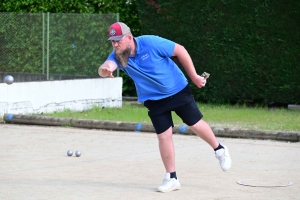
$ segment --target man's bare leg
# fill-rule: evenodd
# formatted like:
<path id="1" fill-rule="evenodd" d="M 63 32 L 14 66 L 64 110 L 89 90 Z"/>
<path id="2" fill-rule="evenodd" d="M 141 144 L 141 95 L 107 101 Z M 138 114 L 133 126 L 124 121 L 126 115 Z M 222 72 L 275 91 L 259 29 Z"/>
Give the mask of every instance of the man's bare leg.
<path id="1" fill-rule="evenodd" d="M 175 153 L 172 135 L 172 127 L 171 127 L 164 132 L 160 134 L 157 134 L 157 135 L 159 142 L 159 148 L 161 157 L 166 170 L 166 172 L 175 172 Z"/>
<path id="2" fill-rule="evenodd" d="M 210 126 L 203 120 L 199 120 L 197 123 L 192 126 L 189 126 L 192 131 L 193 129 L 193 132 L 205 141 L 214 149 L 218 147 L 219 143 L 214 134 Z"/>
<path id="3" fill-rule="evenodd" d="M 159 148 L 162 160 L 166 170 L 166 172 L 174 172 L 176 171 L 175 166 L 175 153 L 173 140 L 172 135 L 172 127 L 171 127 L 162 133 L 157 135 L 159 142 Z M 205 141 L 214 149 L 218 147 L 219 143 L 216 138 L 212 130 L 208 124 L 203 120 L 199 120 L 197 123 L 190 127 L 194 132 L 197 135 Z"/>
<path id="4" fill-rule="evenodd" d="M 194 131 L 195 135 L 196 134 L 210 145 L 215 151 L 216 158 L 219 160 L 222 170 L 225 171 L 229 170 L 231 168 L 231 164 L 232 162 L 229 153 L 228 149 L 225 145 L 221 145 L 217 140 L 212 130 L 208 124 L 204 121 L 203 120 L 199 120 L 195 125 L 189 127 Z"/>
<path id="5" fill-rule="evenodd" d="M 166 170 L 166 172 L 162 185 L 158 187 L 157 191 L 162 192 L 168 192 L 180 189 L 181 185 L 176 175 L 175 166 L 175 153 L 172 135 L 172 127 L 169 128 L 169 129 L 162 133 L 157 135 L 159 142 L 159 147 L 162 160 Z"/>

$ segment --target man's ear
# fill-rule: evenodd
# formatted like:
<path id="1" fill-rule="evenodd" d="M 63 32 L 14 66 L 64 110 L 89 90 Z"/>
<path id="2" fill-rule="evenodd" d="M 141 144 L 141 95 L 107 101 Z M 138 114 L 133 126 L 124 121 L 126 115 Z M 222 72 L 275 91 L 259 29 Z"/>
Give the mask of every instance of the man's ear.
<path id="1" fill-rule="evenodd" d="M 130 41 L 133 40 L 133 35 L 129 34 L 128 37 Z"/>

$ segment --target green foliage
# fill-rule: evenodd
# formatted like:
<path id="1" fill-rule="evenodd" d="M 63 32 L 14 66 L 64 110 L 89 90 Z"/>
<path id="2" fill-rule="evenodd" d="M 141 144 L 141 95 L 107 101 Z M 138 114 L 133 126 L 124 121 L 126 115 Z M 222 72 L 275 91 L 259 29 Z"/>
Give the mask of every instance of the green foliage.
<path id="1" fill-rule="evenodd" d="M 111 50 L 110 44 L 105 42 L 107 29 L 110 21 L 106 19 L 101 20 L 101 28 L 97 23 L 85 24 L 83 20 L 90 20 L 85 18 L 77 18 L 77 14 L 93 14 L 85 16 L 92 19 L 95 14 L 107 14 L 120 13 L 119 21 L 123 21 L 130 26 L 135 37 L 141 35 L 141 25 L 144 34 L 155 34 L 172 40 L 185 46 L 191 56 L 199 74 L 206 71 L 211 73 L 207 86 L 200 90 L 191 84 L 197 101 L 212 102 L 229 102 L 275 104 L 299 103 L 300 95 L 300 47 L 300 1 L 266 0 L 256 0 L 250 2 L 246 0 L 221 1 L 213 0 L 193 0 L 189 1 L 179 0 L 130 0 L 67 0 L 63 1 L 55 0 L 44 1 L 34 0 L 2 0 L 0 6 L 0 12 L 9 12 L 9 14 L 24 13 L 42 14 L 40 13 L 74 13 L 73 17 L 75 22 L 65 19 L 55 18 L 50 22 L 61 22 L 72 29 L 68 30 L 58 27 L 52 28 L 52 33 L 58 36 L 50 38 L 55 45 L 51 46 L 51 73 L 61 73 L 71 75 L 97 75 L 97 68 L 106 58 Z M 29 19 L 18 15 L 14 21 L 5 21 L 0 28 L 0 54 L 5 56 L 6 60 L 0 60 L 0 71 L 39 73 L 44 70 L 41 57 L 42 52 L 41 37 L 42 17 L 33 23 L 34 15 L 28 15 Z M 132 80 L 121 72 L 124 82 L 124 96 L 135 96 L 135 89 Z M 10 33 L 5 33 L 9 25 L 14 31 Z M 14 38 L 16 42 L 9 42 Z M 103 25 L 104 20 L 108 23 Z M 87 44 L 87 40 L 92 42 Z"/>
<path id="2" fill-rule="evenodd" d="M 197 101 L 212 102 L 243 102 L 273 104 L 278 103 L 284 104 L 293 103 L 299 103 L 300 99 L 300 52 L 300 1 L 285 1 L 257 0 L 253 1 L 243 0 L 221 0 L 195 0 L 191 1 L 177 0 L 143 0 L 138 3 L 143 34 L 155 34 L 172 40 L 186 47 L 192 58 L 197 71 L 200 75 L 203 71 L 211 72 L 211 76 L 205 89 L 199 90 L 191 83 Z"/>
<path id="3" fill-rule="evenodd" d="M 123 96 L 127 96 L 132 97 L 137 96 L 136 92 L 135 85 L 132 79 L 122 71 L 120 69 L 120 75 L 123 79 L 122 94 Z"/>
<path id="4" fill-rule="evenodd" d="M 50 25 L 51 23 L 50 32 L 50 59 L 51 73 L 60 74 L 85 75 L 92 76 L 97 76 L 97 70 L 100 64 L 105 61 L 105 60 L 112 49 L 110 45 L 106 42 L 107 36 L 107 27 L 116 20 L 116 15 L 80 14 L 70 14 L 66 15 L 58 14 L 50 14 Z"/>
<path id="5" fill-rule="evenodd" d="M 140 35 L 140 23 L 138 15 L 137 6 L 137 0 L 133 0 L 129 1 L 125 0 L 63 0 L 65 1 L 57 0 L 42 1 L 38 0 L 13 0 L 15 1 L 7 0 L 2 0 L 2 3 L 0 5 L 0 12 L 30 13 L 44 13 L 48 12 L 53 13 L 71 13 L 94 14 L 114 14 L 119 13 L 120 16 L 119 21 L 124 22 L 130 26 L 134 35 Z"/>
<path id="6" fill-rule="evenodd" d="M 0 27 L 0 50 L 1 54 L 0 63 L 1 68 L 0 71 L 7 71 L 16 70 L 20 72 L 27 72 L 38 71 L 41 64 L 41 59 L 36 59 L 37 57 L 41 57 L 42 46 L 38 44 L 42 39 L 40 30 L 41 24 L 41 16 L 40 20 L 36 20 L 34 16 L 30 14 L 25 17 L 21 14 L 7 13 L 0 13 L 0 19 L 2 23 Z M 31 63 L 35 66 L 30 68 L 30 67 L 27 63 Z M 24 33 L 26 33 L 26 37 L 24 37 Z M 26 52 L 31 52 L 30 54 Z"/>
<path id="7" fill-rule="evenodd" d="M 43 36 L 42 27 L 47 31 L 47 13 L 50 12 L 50 42 L 50 58 L 49 62 L 50 66 L 50 73 L 55 74 L 98 76 L 97 69 L 105 60 L 112 49 L 110 43 L 106 43 L 108 26 L 118 20 L 124 22 L 130 26 L 133 34 L 136 36 L 140 35 L 140 24 L 137 11 L 136 0 L 126 1 L 128 0 L 63 0 L 65 1 L 55 0 L 43 1 L 37 0 L 3 0 L 0 4 L 0 14 L 5 15 L 12 15 L 11 20 L 3 23 L 5 25 L 0 27 L 0 54 L 6 55 L 6 59 L 0 59 L 0 71 L 38 73 L 45 72 L 45 67 L 41 65 L 46 62 L 46 58 L 42 59 L 43 45 Z M 134 86 L 130 78 L 124 76 L 124 82 L 128 82 L 127 87 L 132 88 L 128 90 L 135 91 Z M 46 13 L 44 21 L 41 13 Z M 106 14 L 116 14 L 113 16 Z M 23 16 L 21 13 L 27 13 Z M 116 17 L 118 12 L 119 18 Z M 44 38 L 47 37 L 45 32 Z"/>

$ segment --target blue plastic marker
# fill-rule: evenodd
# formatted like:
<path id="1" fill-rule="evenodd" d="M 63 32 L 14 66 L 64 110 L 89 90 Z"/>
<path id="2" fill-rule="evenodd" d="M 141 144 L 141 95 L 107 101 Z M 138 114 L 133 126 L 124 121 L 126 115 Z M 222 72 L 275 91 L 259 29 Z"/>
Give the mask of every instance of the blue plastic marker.
<path id="1" fill-rule="evenodd" d="M 13 115 L 11 114 L 9 114 L 7 118 L 9 120 L 7 121 L 12 121 L 13 119 Z"/>
<path id="2" fill-rule="evenodd" d="M 186 132 L 186 125 L 181 125 L 179 129 L 180 129 L 180 133 L 182 133 Z"/>
<path id="3" fill-rule="evenodd" d="M 139 132 L 142 128 L 142 123 L 138 123 L 136 126 L 136 132 Z"/>

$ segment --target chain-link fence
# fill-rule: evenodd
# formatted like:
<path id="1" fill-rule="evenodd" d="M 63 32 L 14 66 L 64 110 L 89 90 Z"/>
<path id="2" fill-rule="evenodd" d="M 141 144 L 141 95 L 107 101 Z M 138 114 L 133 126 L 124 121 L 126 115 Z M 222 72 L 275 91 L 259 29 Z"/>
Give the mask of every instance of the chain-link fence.
<path id="1" fill-rule="evenodd" d="M 112 49 L 111 44 L 106 42 L 108 27 L 119 18 L 118 14 L 79 14 L 45 13 L 0 13 L 0 82 L 3 82 L 5 74 L 13 74 L 17 82 L 23 81 L 44 80 L 70 79 L 88 77 L 98 77 L 97 72 L 99 65 L 105 60 Z"/>

